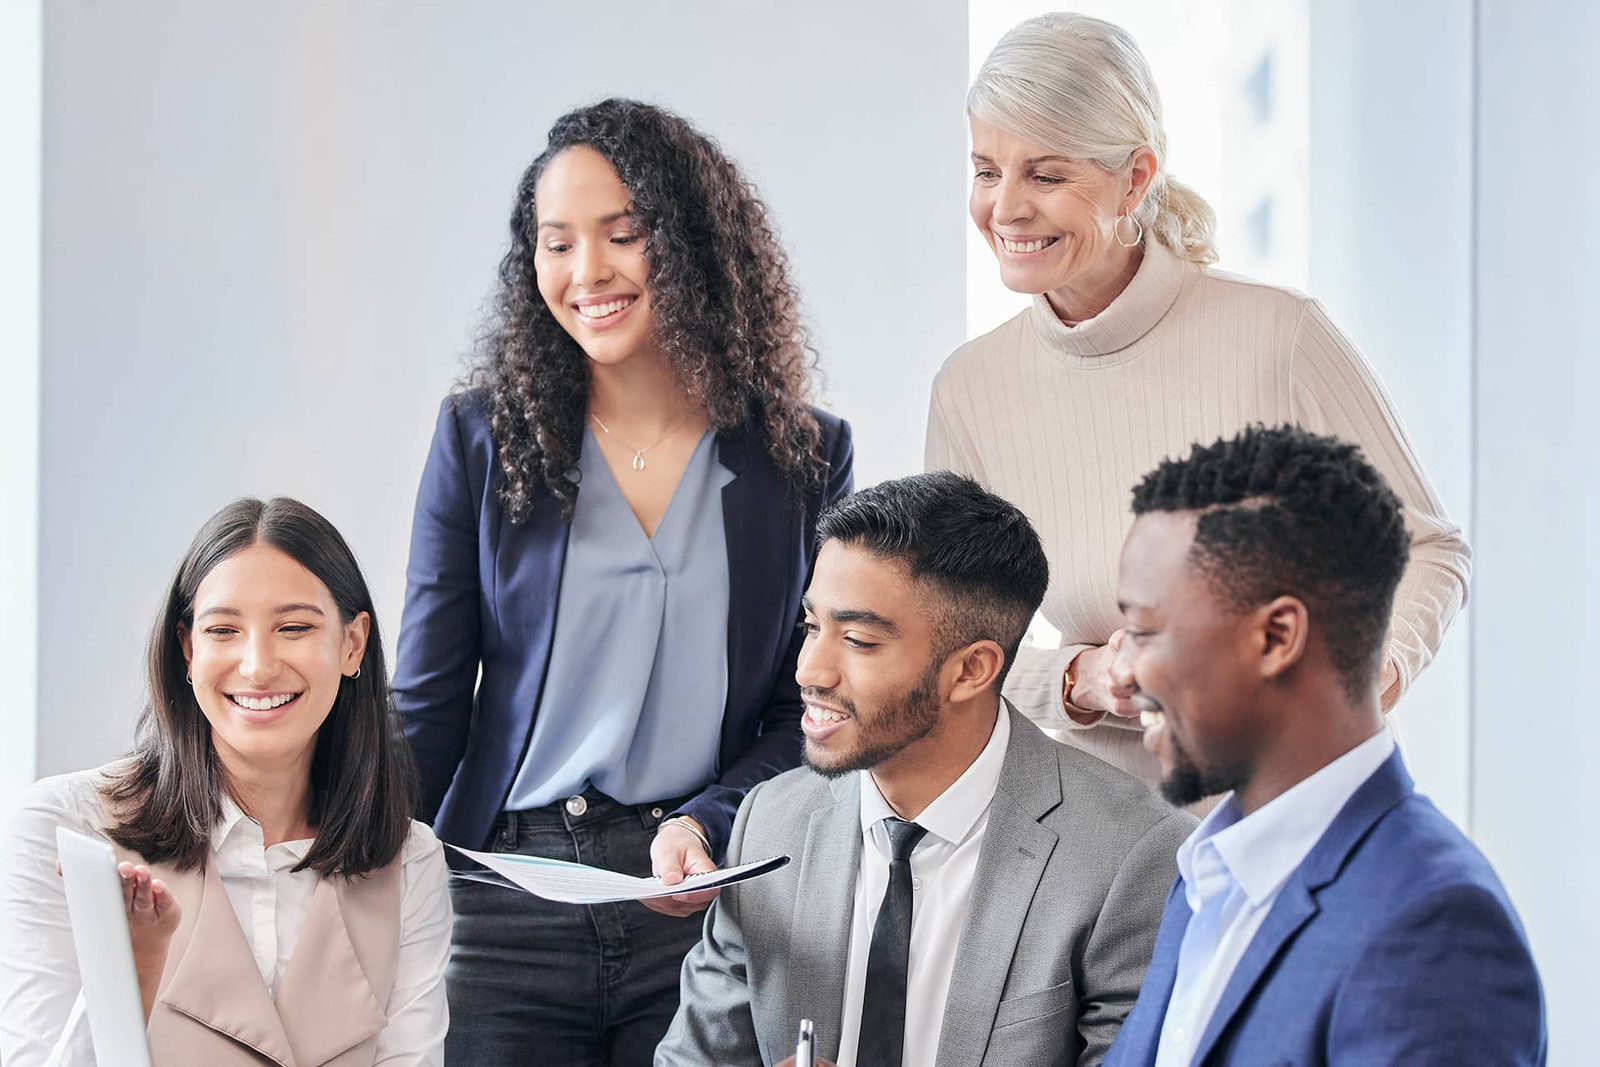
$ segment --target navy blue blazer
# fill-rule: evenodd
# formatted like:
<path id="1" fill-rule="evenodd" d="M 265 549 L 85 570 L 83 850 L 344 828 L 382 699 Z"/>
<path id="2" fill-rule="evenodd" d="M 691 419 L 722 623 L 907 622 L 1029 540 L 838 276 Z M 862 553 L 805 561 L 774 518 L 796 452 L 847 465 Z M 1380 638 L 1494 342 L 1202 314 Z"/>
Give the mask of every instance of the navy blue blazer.
<path id="1" fill-rule="evenodd" d="M 1284 887 L 1238 964 L 1199 1043 L 1193 1065 L 1438 1064 L 1544 1064 L 1547 1039 L 1540 983 L 1522 927 L 1498 879 L 1482 854 L 1414 786 L 1397 751 L 1359 788 Z M 1180 877 L 1170 896 L 1141 993 L 1105 1062 L 1108 1067 L 1153 1065 L 1190 913 Z"/>
<path id="2" fill-rule="evenodd" d="M 569 528 L 552 497 L 542 496 L 521 526 L 508 521 L 498 495 L 503 481 L 481 392 L 451 396 L 442 404 L 416 503 L 393 691 L 395 704 L 420 771 L 423 817 L 445 841 L 472 848 L 485 847 L 531 737 L 549 659 Z M 796 663 L 802 638 L 800 602 L 815 555 L 814 532 L 819 511 L 852 489 L 853 451 L 848 423 L 816 410 L 829 469 L 823 489 L 797 494 L 770 460 L 753 425 L 719 433 L 719 460 L 737 476 L 721 490 L 730 582 L 728 622 L 728 687 L 714 782 L 680 809 L 700 822 L 720 857 L 742 796 L 755 784 L 799 764 L 802 741 Z"/>

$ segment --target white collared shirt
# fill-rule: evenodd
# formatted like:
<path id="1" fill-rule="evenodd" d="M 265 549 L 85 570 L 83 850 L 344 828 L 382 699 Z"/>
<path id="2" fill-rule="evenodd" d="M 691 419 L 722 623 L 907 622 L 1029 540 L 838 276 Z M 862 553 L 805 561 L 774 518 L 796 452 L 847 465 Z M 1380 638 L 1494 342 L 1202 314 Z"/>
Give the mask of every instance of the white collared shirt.
<path id="1" fill-rule="evenodd" d="M 104 838 L 105 818 L 95 791 L 103 772 L 89 771 L 41 780 L 28 791 L 12 821 L 0 900 L 0 1060 L 8 1067 L 84 1067 L 95 1063 L 61 880 L 55 870 L 57 825 Z M 435 1067 L 443 1062 L 443 1039 L 449 1023 L 443 972 L 449 957 L 452 915 L 443 850 L 425 824 L 414 823 L 402 851 L 401 937 L 394 984 L 385 1011 L 390 1021 L 378 1037 L 375 1064 L 384 1067 Z M 211 856 L 264 981 L 274 998 L 319 880 L 314 871 L 291 871 L 310 849 L 310 840 L 287 842 L 264 848 L 261 827 L 226 799 L 223 819 L 212 831 Z"/>
<path id="2" fill-rule="evenodd" d="M 941 1035 L 944 1009 L 988 816 L 1011 733 L 1008 710 L 1001 705 L 987 745 L 969 767 L 913 821 L 927 831 L 912 851 L 913 915 L 909 955 L 903 1064 L 933 1064 Z M 854 1067 L 862 1015 L 865 978 L 873 930 L 889 878 L 890 850 L 883 819 L 897 817 L 867 770 L 859 772 L 863 842 L 853 909 L 839 1048 L 838 1067 Z"/>
<path id="3" fill-rule="evenodd" d="M 1162 1027 L 1155 1067 L 1188 1067 L 1236 966 L 1272 908 L 1280 892 L 1353 795 L 1389 757 L 1396 745 L 1388 729 L 1380 729 L 1375 735 L 1244 818 L 1234 795 L 1228 793 L 1177 851 L 1177 863 L 1191 917 L 1180 951 L 1176 981 Z"/>

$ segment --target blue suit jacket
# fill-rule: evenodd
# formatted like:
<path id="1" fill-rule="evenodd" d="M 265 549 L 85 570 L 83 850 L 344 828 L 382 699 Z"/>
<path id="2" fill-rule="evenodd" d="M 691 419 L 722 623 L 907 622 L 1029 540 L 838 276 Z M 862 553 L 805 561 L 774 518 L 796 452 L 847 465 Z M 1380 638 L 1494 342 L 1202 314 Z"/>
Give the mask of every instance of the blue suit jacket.
<path id="1" fill-rule="evenodd" d="M 1289 880 L 1240 960 L 1196 1049 L 1193 1064 L 1297 1065 L 1338 1064 L 1543 1064 L 1547 1050 L 1541 987 L 1521 925 L 1488 861 L 1426 798 L 1417 793 L 1397 751 L 1361 786 Z M 1153 1065 L 1174 981 L 1181 943 L 1190 915 L 1180 877 L 1171 894 L 1140 995 L 1106 1061 L 1107 1067 Z"/>
<path id="2" fill-rule="evenodd" d="M 393 691 L 396 707 L 421 773 L 423 817 L 446 842 L 483 848 L 506 799 L 531 735 L 547 670 L 569 528 L 552 497 L 539 498 L 524 524 L 514 525 L 503 513 L 498 493 L 503 481 L 481 392 L 470 392 L 445 399 L 418 491 Z M 724 849 L 739 802 L 751 786 L 799 763 L 802 738 L 795 668 L 800 642 L 801 599 L 814 557 L 814 530 L 819 510 L 851 490 L 853 450 L 848 423 L 817 410 L 829 471 L 823 489 L 796 494 L 767 456 L 754 426 L 719 433 L 719 460 L 736 475 L 722 494 L 729 571 L 728 686 L 714 783 L 681 808 L 705 826 L 716 854 Z"/>

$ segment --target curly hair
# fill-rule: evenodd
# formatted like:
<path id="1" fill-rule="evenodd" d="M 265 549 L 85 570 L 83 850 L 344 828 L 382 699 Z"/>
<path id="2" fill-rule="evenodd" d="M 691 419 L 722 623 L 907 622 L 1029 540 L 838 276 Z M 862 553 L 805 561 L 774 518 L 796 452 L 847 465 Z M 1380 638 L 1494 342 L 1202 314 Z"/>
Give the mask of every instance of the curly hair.
<path id="1" fill-rule="evenodd" d="M 483 391 L 504 482 L 499 495 L 510 520 L 523 523 L 542 490 L 551 494 L 569 522 L 578 496 L 576 461 L 586 416 L 590 369 L 584 351 L 556 320 L 539 293 L 535 266 L 536 186 L 549 163 L 567 148 L 586 144 L 609 161 L 630 195 L 650 263 L 649 288 L 658 337 L 668 364 L 716 429 L 727 430 L 754 421 L 769 458 L 797 489 L 815 487 L 824 475 L 819 426 L 808 402 L 815 359 L 799 321 L 797 294 L 788 276 L 786 259 L 755 190 L 714 142 L 682 118 L 658 107 L 627 99 L 611 99 L 564 114 L 550 129 L 547 146 L 522 175 L 510 219 L 511 246 L 500 263 L 493 317 L 479 341 L 478 361 L 464 385 Z"/>
<path id="2" fill-rule="evenodd" d="M 1409 558 L 1409 541 L 1398 497 L 1355 445 L 1289 425 L 1271 429 L 1258 425 L 1207 446 L 1196 445 L 1185 460 L 1165 460 L 1133 489 L 1133 513 L 1200 511 L 1190 559 L 1220 595 L 1241 610 L 1250 610 L 1280 595 L 1296 596 L 1308 606 L 1348 695 L 1359 700 L 1374 683 L 1395 594 Z"/>

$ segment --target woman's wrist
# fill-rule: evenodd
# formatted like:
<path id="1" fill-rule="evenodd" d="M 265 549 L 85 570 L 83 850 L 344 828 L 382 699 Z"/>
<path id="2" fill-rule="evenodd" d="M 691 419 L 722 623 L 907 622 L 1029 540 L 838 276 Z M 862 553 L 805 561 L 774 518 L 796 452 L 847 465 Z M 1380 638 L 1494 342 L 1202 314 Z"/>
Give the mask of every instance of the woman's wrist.
<path id="1" fill-rule="evenodd" d="M 698 839 L 707 855 L 711 855 L 711 847 L 709 839 L 702 826 L 691 816 L 679 814 L 666 819 L 659 825 L 658 830 L 671 826 L 682 828 Z"/>
<path id="2" fill-rule="evenodd" d="M 1073 693 L 1078 684 L 1078 667 L 1080 661 L 1089 649 L 1083 649 L 1074 656 L 1067 666 L 1063 674 L 1061 701 L 1063 713 L 1072 724 L 1085 727 L 1096 725 L 1107 713 L 1080 707 L 1073 702 Z"/>

